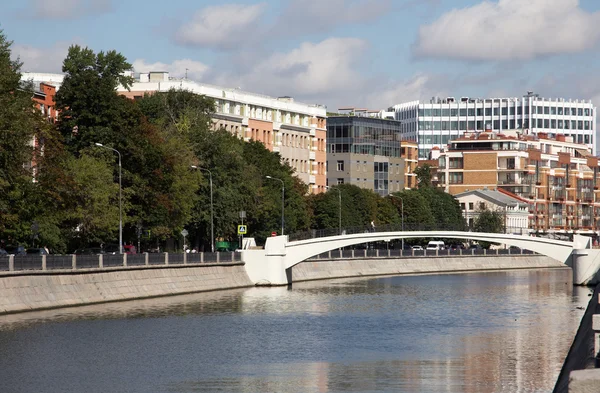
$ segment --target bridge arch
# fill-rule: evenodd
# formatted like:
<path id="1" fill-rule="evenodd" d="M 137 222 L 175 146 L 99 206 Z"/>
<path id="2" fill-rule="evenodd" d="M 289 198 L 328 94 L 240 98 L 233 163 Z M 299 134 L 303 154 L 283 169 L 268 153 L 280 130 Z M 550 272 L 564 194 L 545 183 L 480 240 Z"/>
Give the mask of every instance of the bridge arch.
<path id="1" fill-rule="evenodd" d="M 519 235 L 492 233 L 448 231 L 412 231 L 410 232 L 373 232 L 334 236 L 287 242 L 283 238 L 284 236 L 267 239 L 265 250 L 267 255 L 279 255 L 283 257 L 286 270 L 309 258 L 329 251 L 344 247 L 371 242 L 413 238 L 444 238 L 465 239 L 501 243 L 532 251 L 552 258 L 564 263 L 569 259 L 574 247 L 574 242 Z M 285 244 L 280 244 L 282 239 Z"/>

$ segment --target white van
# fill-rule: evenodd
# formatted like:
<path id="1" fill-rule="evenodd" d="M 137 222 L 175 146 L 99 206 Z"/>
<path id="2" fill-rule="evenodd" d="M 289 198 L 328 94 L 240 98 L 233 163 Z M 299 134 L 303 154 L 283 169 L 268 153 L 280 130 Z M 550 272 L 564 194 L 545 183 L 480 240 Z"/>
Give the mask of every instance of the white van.
<path id="1" fill-rule="evenodd" d="M 427 246 L 426 249 L 427 250 L 444 250 L 445 248 L 445 243 L 442 241 L 430 241 Z"/>

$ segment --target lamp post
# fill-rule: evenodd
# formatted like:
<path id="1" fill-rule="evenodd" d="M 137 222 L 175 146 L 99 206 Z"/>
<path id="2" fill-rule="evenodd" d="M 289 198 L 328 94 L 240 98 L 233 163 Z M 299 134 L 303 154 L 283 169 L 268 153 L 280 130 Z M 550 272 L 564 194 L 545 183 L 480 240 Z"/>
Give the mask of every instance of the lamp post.
<path id="1" fill-rule="evenodd" d="M 401 227 L 402 233 L 404 230 L 404 222 L 403 203 L 403 198 L 397 195 L 390 194 L 391 197 L 399 198 L 401 201 Z M 401 239 L 402 243 L 402 250 L 404 250 L 404 238 Z"/>
<path id="2" fill-rule="evenodd" d="M 199 167 L 192 164 L 191 168 L 206 171 L 209 173 L 210 196 L 211 214 L 211 252 L 215 253 L 214 252 L 214 214 L 213 193 L 212 172 L 208 169 Z"/>
<path id="3" fill-rule="evenodd" d="M 284 202 L 285 192 L 285 188 L 283 180 L 267 175 L 266 178 L 279 181 L 282 185 L 282 204 L 281 223 L 281 235 L 284 235 Z"/>
<path id="4" fill-rule="evenodd" d="M 121 153 L 117 150 L 111 147 L 105 146 L 100 143 L 95 143 L 96 146 L 104 148 L 112 151 L 118 154 L 119 178 L 119 253 L 122 254 L 123 252 L 122 229 L 123 229 L 122 220 L 122 191 L 121 174 L 122 170 L 121 159 Z"/>
<path id="5" fill-rule="evenodd" d="M 338 211 L 339 231 L 339 235 L 342 235 L 342 214 L 341 216 L 342 210 L 342 206 L 341 191 L 339 187 L 334 188 L 337 190 L 338 194 L 338 198 L 339 202 Z M 329 189 L 332 189 L 328 187 L 326 187 Z"/>

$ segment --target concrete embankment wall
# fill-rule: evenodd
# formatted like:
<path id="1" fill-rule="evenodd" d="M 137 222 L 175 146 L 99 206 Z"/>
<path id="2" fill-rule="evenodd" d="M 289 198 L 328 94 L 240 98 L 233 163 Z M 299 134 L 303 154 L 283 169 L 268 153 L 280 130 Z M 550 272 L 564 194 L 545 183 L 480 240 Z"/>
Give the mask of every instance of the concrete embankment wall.
<path id="1" fill-rule="evenodd" d="M 577 390 L 569 389 L 569 381 L 571 376 L 571 372 L 577 370 L 582 370 L 595 367 L 594 340 L 594 331 L 592 328 L 592 318 L 594 314 L 600 313 L 600 306 L 599 299 L 600 285 L 597 285 L 590 300 L 575 337 L 566 358 L 556 383 L 553 393 L 584 392 L 600 392 L 600 370 L 596 370 L 594 390 Z"/>
<path id="2" fill-rule="evenodd" d="M 121 269 L 109 268 L 98 270 L 52 273 L 33 272 L 16 274 L 5 274 L 0 277 L 0 314 L 107 302 L 200 292 L 253 286 L 246 273 L 243 263 L 230 263 L 226 264 L 204 264 L 200 266 L 189 265 L 174 267 L 129 268 Z"/>
<path id="3" fill-rule="evenodd" d="M 291 274 L 292 282 L 325 279 L 350 277 L 405 274 L 450 273 L 475 271 L 523 269 L 550 268 L 565 268 L 564 264 L 549 257 L 537 255 L 519 255 L 511 256 L 501 255 L 503 256 L 470 257 L 472 256 L 403 258 L 394 259 L 380 258 L 372 258 L 348 260 L 336 259 L 326 259 L 305 261 L 291 268 Z"/>

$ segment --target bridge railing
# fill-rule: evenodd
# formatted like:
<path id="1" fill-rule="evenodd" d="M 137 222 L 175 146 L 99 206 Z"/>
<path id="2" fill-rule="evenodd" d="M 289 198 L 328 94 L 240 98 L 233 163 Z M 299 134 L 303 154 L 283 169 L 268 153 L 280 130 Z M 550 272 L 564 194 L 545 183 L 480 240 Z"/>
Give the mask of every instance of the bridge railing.
<path id="1" fill-rule="evenodd" d="M 209 253 L 154 253 L 130 254 L 65 255 L 14 255 L 0 257 L 0 272 L 27 271 L 75 270 L 87 270 L 113 268 L 137 268 L 145 266 L 159 266 L 207 263 L 222 263 L 241 262 L 241 252 L 219 252 Z"/>
<path id="2" fill-rule="evenodd" d="M 487 256 L 512 255 L 531 255 L 536 254 L 529 250 L 516 248 L 498 249 L 456 249 L 434 250 L 371 249 L 349 250 L 344 249 L 340 250 L 338 249 L 329 251 L 310 258 L 307 260 L 322 260 L 339 259 L 343 260 L 350 259 L 399 258 L 432 257 L 452 257 L 461 256 L 468 257 L 472 256 L 476 257 Z"/>
<path id="3" fill-rule="evenodd" d="M 470 231 L 470 228 L 460 225 L 450 225 L 442 226 L 438 225 L 416 224 L 398 224 L 397 223 L 382 225 L 368 225 L 352 227 L 341 228 L 313 229 L 288 235 L 289 241 L 294 241 L 333 236 L 375 232 L 389 232 L 412 231 Z M 527 229 L 519 227 L 507 227 L 504 233 L 512 234 L 525 235 L 530 234 Z"/>

